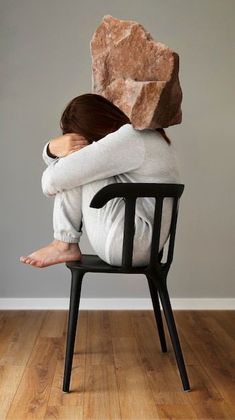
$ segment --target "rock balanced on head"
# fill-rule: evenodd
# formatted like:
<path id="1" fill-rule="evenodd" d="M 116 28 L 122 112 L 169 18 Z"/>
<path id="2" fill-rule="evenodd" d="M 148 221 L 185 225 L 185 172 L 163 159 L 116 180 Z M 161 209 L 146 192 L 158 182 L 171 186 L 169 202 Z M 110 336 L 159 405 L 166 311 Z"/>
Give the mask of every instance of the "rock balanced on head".
<path id="1" fill-rule="evenodd" d="M 181 101 L 183 97 L 178 75 L 179 71 L 179 58 L 178 54 L 161 42 L 156 42 L 143 26 L 137 22 L 129 20 L 120 20 L 109 15 L 105 15 L 92 37 L 90 44 L 92 59 L 92 92 L 104 96 L 121 109 L 129 118 L 134 128 L 138 129 L 166 127 L 181 123 L 182 119 Z"/>

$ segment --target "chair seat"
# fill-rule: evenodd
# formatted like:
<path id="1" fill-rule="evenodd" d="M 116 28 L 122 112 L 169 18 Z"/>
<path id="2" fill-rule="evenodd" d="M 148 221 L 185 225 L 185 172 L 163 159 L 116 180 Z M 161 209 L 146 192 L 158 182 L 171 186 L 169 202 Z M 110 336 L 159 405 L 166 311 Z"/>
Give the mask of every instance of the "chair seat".
<path id="1" fill-rule="evenodd" d="M 81 270 L 87 272 L 97 272 L 128 273 L 145 273 L 145 271 L 147 267 L 147 265 L 143 266 L 134 267 L 127 269 L 125 269 L 121 267 L 113 265 L 111 265 L 102 260 L 98 255 L 88 254 L 82 254 L 81 260 L 80 261 L 68 262 L 66 264 L 67 267 L 71 269 L 76 269 Z"/>

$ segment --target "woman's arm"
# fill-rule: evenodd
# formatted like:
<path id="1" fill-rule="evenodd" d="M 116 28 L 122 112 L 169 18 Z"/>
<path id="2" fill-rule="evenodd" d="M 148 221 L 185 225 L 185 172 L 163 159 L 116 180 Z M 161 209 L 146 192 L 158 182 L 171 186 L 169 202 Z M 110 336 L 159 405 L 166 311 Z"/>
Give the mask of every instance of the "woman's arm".
<path id="1" fill-rule="evenodd" d="M 64 157 L 82 148 L 89 144 L 85 137 L 79 134 L 75 133 L 67 133 L 65 134 L 50 140 L 44 146 L 42 155 L 43 159 L 47 165 L 49 165 L 57 160 L 62 157 Z"/>
<path id="2" fill-rule="evenodd" d="M 48 148 L 49 144 L 50 141 L 48 141 L 45 145 L 43 149 L 42 156 L 43 159 L 46 164 L 49 165 L 57 159 L 59 159 L 59 157 L 55 156 L 56 157 L 52 157 L 52 155 L 50 153 L 49 146 Z"/>
<path id="3" fill-rule="evenodd" d="M 133 128 L 131 124 L 125 124 L 116 131 L 108 134 L 99 141 L 94 141 L 90 144 L 80 150 L 69 155 L 56 160 L 43 172 L 42 179 L 42 187 L 43 193 L 47 196 L 55 195 L 59 191 L 71 189 L 90 182 L 133 170 L 139 167 L 142 163 L 144 159 L 145 151 L 144 141 L 141 132 Z"/>

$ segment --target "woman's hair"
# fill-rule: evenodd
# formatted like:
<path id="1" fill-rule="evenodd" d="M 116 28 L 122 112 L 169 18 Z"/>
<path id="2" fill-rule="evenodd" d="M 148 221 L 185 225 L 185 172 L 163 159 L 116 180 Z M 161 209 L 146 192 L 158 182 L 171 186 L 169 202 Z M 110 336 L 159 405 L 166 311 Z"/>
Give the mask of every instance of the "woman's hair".
<path id="1" fill-rule="evenodd" d="M 77 133 L 86 138 L 88 142 L 97 141 L 108 134 L 117 130 L 124 124 L 131 124 L 130 120 L 122 110 L 106 98 L 101 95 L 93 93 L 86 93 L 88 94 L 83 94 L 72 99 L 67 105 L 62 114 L 60 121 L 60 127 L 63 134 L 70 133 Z M 163 128 L 158 128 L 155 130 L 159 131 L 168 144 L 172 144 L 170 140 L 167 136 Z"/>

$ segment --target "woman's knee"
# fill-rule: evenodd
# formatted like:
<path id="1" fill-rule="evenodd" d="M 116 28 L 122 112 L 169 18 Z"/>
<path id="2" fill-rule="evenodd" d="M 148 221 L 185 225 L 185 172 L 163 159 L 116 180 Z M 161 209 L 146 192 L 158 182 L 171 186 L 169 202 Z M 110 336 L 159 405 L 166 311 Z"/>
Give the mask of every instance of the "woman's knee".
<path id="1" fill-rule="evenodd" d="M 106 186 L 115 182 L 115 178 L 113 177 L 103 179 L 94 181 L 83 185 L 82 188 L 82 197 L 83 207 L 84 211 L 89 207 L 92 200 L 96 193 Z M 98 210 L 96 209 L 92 209 L 96 211 Z"/>

